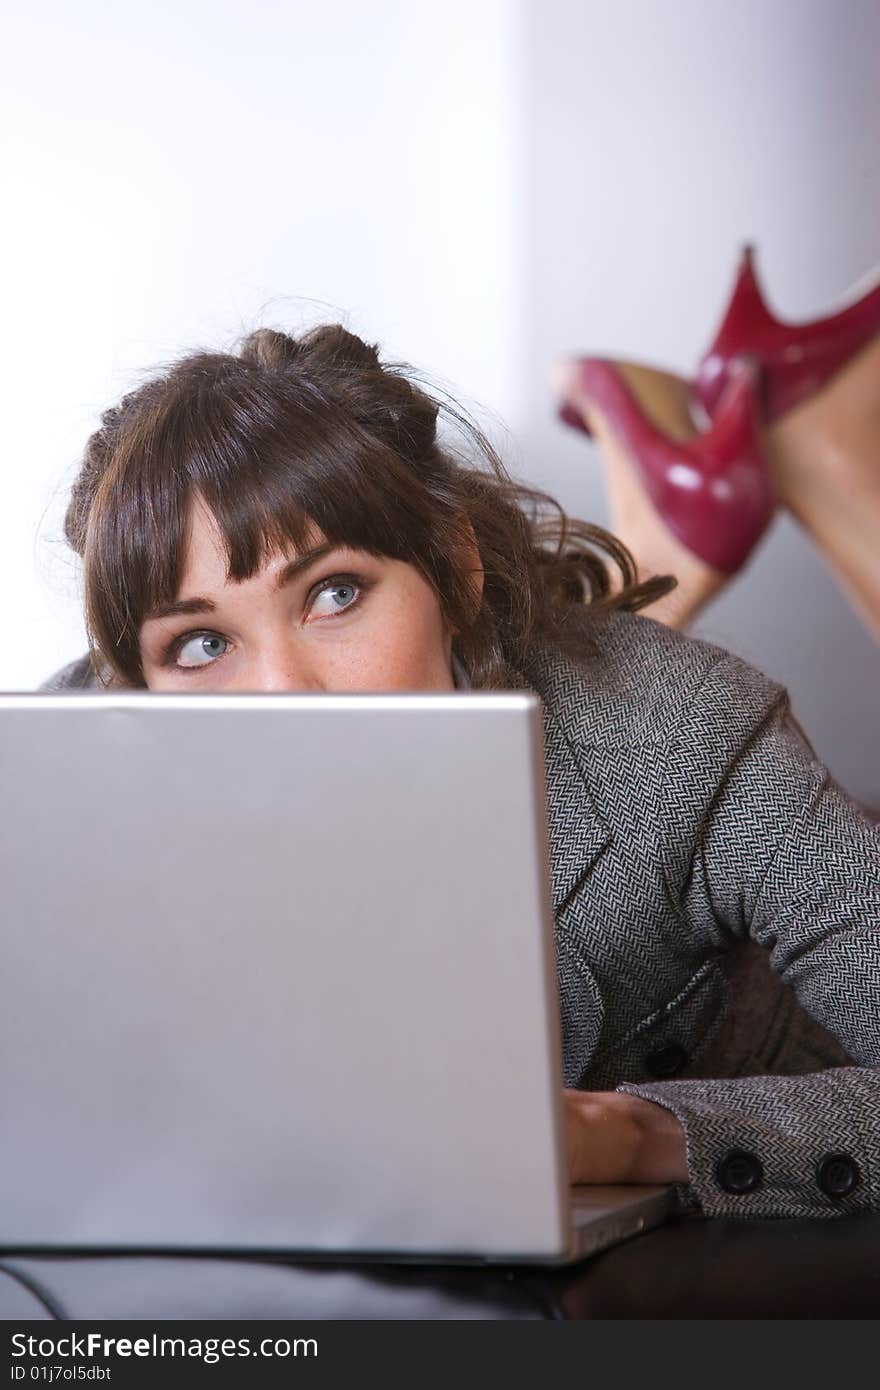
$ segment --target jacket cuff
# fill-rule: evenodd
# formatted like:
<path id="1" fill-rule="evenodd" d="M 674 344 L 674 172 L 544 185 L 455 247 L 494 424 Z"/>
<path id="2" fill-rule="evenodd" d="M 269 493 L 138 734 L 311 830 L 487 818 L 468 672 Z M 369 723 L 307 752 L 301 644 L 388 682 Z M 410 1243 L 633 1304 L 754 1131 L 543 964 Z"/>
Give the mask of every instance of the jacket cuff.
<path id="1" fill-rule="evenodd" d="M 617 1090 L 659 1104 L 676 1115 L 685 1132 L 689 1183 L 678 1187 L 679 1199 L 705 1216 L 733 1218 L 813 1218 L 880 1209 L 880 1076 L 874 1071 L 852 1067 L 795 1077 L 763 1076 L 718 1080 L 684 1080 L 619 1086 Z M 875 1134 L 862 1133 L 866 1119 Z"/>

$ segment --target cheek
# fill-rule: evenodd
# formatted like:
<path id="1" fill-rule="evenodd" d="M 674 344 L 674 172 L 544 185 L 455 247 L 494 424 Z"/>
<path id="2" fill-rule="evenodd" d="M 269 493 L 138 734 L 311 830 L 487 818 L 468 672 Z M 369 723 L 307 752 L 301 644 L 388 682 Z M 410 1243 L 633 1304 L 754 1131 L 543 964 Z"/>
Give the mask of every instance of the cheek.
<path id="1" fill-rule="evenodd" d="M 397 631 L 396 658 L 413 680 L 422 680 L 434 686 L 443 682 L 449 674 L 449 652 L 451 640 L 438 603 L 433 594 L 420 595 L 420 602 L 410 605 Z"/>
<path id="2" fill-rule="evenodd" d="M 369 624 L 365 624 L 357 637 L 357 651 L 348 650 L 349 674 L 356 680 L 374 688 L 454 688 L 449 662 L 450 638 L 438 603 L 430 589 L 427 593 L 420 587 L 404 593 L 398 593 Z"/>
<path id="3" fill-rule="evenodd" d="M 147 689 L 153 691 L 171 690 L 178 689 L 173 677 L 170 672 L 158 668 L 150 671 L 145 670 L 144 676 Z"/>

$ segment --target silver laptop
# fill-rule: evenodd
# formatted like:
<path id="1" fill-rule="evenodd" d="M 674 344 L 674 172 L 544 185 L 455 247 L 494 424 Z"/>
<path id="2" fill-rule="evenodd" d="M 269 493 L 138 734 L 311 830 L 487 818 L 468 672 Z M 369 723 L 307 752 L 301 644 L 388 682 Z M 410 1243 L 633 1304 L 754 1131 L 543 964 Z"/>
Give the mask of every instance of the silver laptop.
<path id="1" fill-rule="evenodd" d="M 570 1189 L 566 1173 L 540 702 L 532 694 L 477 692 L 429 695 L 178 695 L 66 693 L 0 696 L 2 971 L 0 982 L 0 1247 L 11 1248 L 260 1251 L 397 1260 L 565 1262 L 657 1224 L 671 1207 L 669 1188 Z"/>

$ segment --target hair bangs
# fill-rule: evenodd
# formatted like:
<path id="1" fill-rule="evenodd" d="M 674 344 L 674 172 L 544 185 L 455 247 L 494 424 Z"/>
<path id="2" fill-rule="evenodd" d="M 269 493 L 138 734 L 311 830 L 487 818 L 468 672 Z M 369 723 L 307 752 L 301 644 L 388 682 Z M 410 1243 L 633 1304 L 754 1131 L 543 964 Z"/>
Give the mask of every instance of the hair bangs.
<path id="1" fill-rule="evenodd" d="M 214 427 L 206 433 L 203 415 L 197 437 L 188 441 L 182 468 L 187 477 L 189 500 L 199 494 L 214 518 L 227 552 L 228 578 L 235 583 L 251 578 L 272 555 L 302 551 L 318 539 L 398 559 L 412 559 L 436 518 L 411 470 L 393 449 L 354 420 L 342 418 L 301 392 L 279 413 L 277 396 L 263 428 L 254 429 L 255 401 L 246 402 L 245 428 L 238 428 L 235 393 L 217 398 Z"/>

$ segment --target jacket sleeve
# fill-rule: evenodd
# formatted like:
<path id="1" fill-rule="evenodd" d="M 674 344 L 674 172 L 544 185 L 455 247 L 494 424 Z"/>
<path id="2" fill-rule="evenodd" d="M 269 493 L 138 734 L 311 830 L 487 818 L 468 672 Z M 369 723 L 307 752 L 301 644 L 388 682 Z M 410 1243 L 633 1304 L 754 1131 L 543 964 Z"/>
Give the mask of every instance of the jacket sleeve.
<path id="1" fill-rule="evenodd" d="M 880 1210 L 880 835 L 819 763 L 792 717 L 785 691 L 732 657 L 724 656 L 713 666 L 669 746 L 666 809 L 670 870 L 684 927 L 720 949 L 749 936 L 768 951 L 771 965 L 794 991 L 803 1008 L 837 1037 L 853 1064 L 810 1074 L 669 1081 L 618 1088 L 672 1109 L 685 1129 L 689 1180 L 683 1196 L 707 1215 L 752 1217 L 829 1216 L 856 1210 Z"/>

